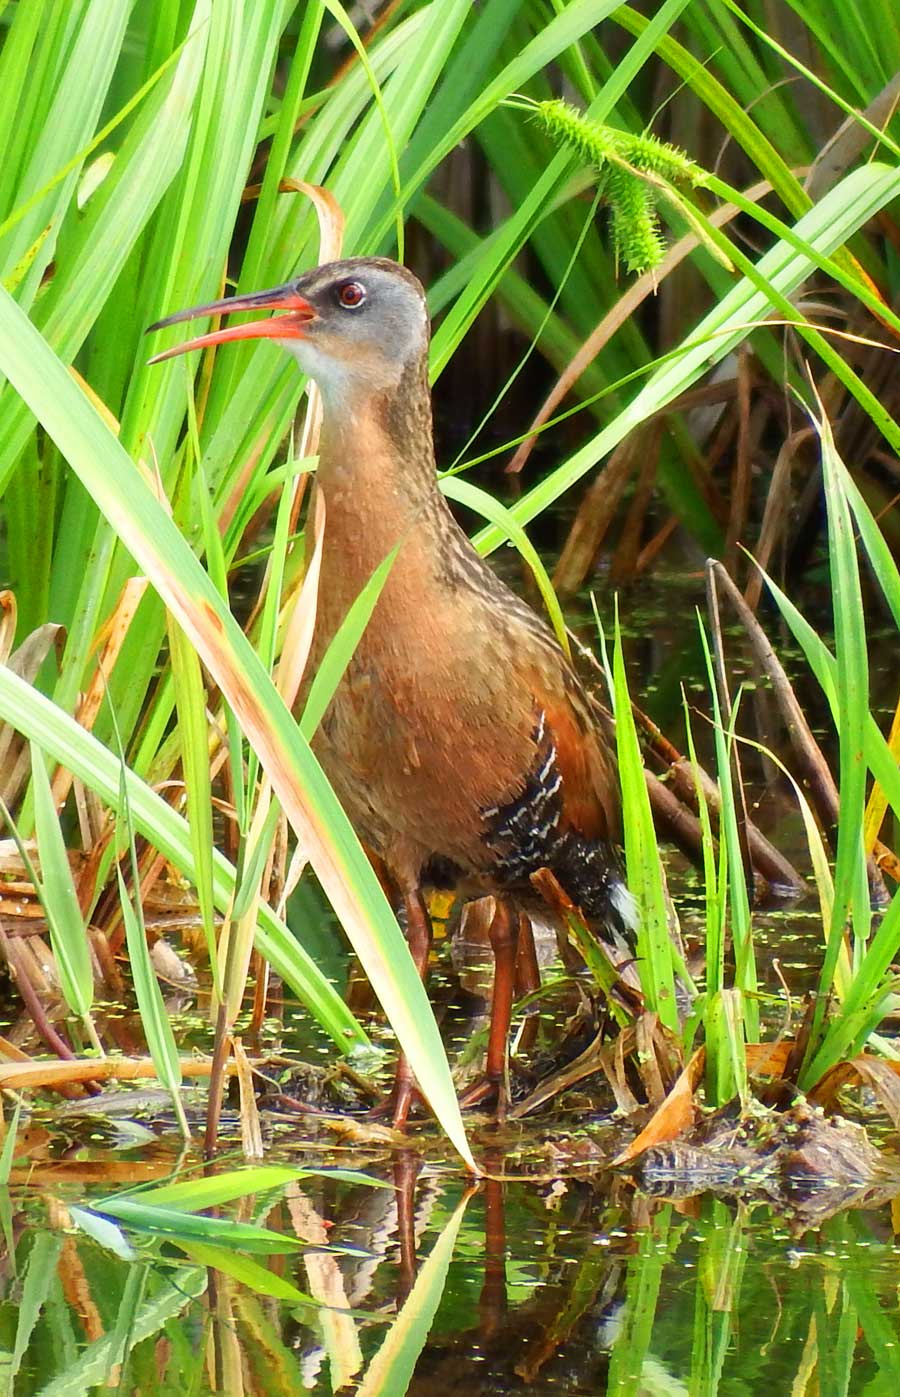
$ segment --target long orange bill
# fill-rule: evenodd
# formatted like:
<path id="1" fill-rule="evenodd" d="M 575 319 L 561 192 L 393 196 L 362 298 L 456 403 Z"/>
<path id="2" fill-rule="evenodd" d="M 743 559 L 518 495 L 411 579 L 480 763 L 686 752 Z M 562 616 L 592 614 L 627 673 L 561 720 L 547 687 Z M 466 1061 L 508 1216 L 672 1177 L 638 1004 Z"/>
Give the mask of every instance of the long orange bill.
<path id="1" fill-rule="evenodd" d="M 270 318 L 222 328 L 194 338 L 155 355 L 148 362 L 153 364 L 190 351 L 234 340 L 268 338 L 279 339 L 302 338 L 305 326 L 318 317 L 317 313 L 309 302 L 297 293 L 292 283 L 261 292 L 226 298 L 180 311 L 149 326 L 148 333 L 162 329 L 174 324 L 206 316 L 255 310 L 269 310 L 285 312 Z"/>

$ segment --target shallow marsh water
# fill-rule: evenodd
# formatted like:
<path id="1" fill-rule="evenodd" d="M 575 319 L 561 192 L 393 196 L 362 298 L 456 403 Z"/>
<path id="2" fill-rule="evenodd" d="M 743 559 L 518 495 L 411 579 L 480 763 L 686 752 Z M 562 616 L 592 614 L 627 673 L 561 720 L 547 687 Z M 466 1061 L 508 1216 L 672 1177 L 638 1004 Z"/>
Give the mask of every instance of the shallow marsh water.
<path id="1" fill-rule="evenodd" d="M 170 1249 L 130 1262 L 120 1260 L 87 1236 L 60 1232 L 58 1210 L 46 1216 L 47 1199 L 74 1196 L 66 1184 L 12 1193 L 13 1253 L 6 1253 L 0 1323 L 4 1348 L 12 1355 L 24 1320 L 28 1340 L 10 1393 L 70 1394 L 111 1389 L 128 1393 L 331 1393 L 336 1373 L 356 1371 L 350 1391 L 394 1338 L 407 1346 L 408 1383 L 401 1368 L 368 1390 L 394 1397 L 409 1394 L 685 1394 L 889 1393 L 900 1381 L 897 1279 L 900 1257 L 889 1210 L 849 1212 L 808 1233 L 761 1205 L 729 1205 L 709 1199 L 680 1204 L 643 1197 L 623 1180 L 590 1170 L 567 1178 L 544 1175 L 483 1183 L 471 1193 L 453 1167 L 417 1164 L 410 1154 L 369 1166 L 397 1189 L 367 1189 L 313 1180 L 300 1186 L 335 1246 L 354 1248 L 354 1254 L 274 1258 L 270 1271 L 307 1292 L 334 1283 L 333 1267 L 354 1319 L 273 1298 L 219 1274 L 209 1290 L 206 1271 Z M 295 1196 L 264 1210 L 266 1225 L 292 1232 L 297 1215 Z M 130 1355 L 121 1369 L 112 1367 L 122 1315 L 127 1312 Z M 211 1385 L 212 1352 L 224 1369 L 243 1376 Z"/>
<path id="2" fill-rule="evenodd" d="M 363 1392 L 389 1397 L 455 1394 L 635 1394 L 720 1394 L 724 1397 L 896 1393 L 900 1384 L 899 1206 L 859 1207 L 810 1227 L 802 1210 L 780 1214 L 750 1188 L 741 1201 L 653 1198 L 606 1165 L 623 1143 L 622 1126 L 587 1095 L 573 1097 L 502 1133 L 475 1126 L 476 1152 L 492 1176 L 473 1189 L 429 1127 L 413 1131 L 409 1149 L 398 1154 L 374 1131 L 297 1118 L 271 1122 L 271 1163 L 361 1169 L 388 1187 L 371 1188 L 315 1177 L 222 1211 L 288 1235 L 318 1237 L 320 1243 L 297 1254 L 252 1257 L 272 1281 L 211 1272 L 172 1243 L 124 1231 L 137 1253 L 132 1260 L 114 1253 L 115 1237 L 78 1230 L 68 1209 L 126 1188 L 200 1170 L 197 1154 L 183 1156 L 164 1101 L 141 1092 L 120 1111 L 89 1119 L 59 1110 L 36 1114 L 22 1131 L 9 1191 L 0 1201 L 0 1380 L 11 1397 L 63 1397 L 110 1390 L 136 1394 Z M 814 986 L 822 934 L 811 902 L 765 910 L 754 919 L 768 1036 L 795 1026 L 802 995 Z M 654 677 L 645 701 L 661 725 L 674 732 L 682 682 L 689 692 L 703 688 L 697 655 L 672 617 L 689 613 L 685 585 L 675 605 L 658 613 L 641 660 Z M 754 756 L 749 763 L 757 814 L 773 841 L 804 867 L 799 819 L 782 783 Z M 466 971 L 463 1006 L 447 954 L 432 984 L 450 1039 L 472 1036 L 464 1010 L 478 977 Z M 344 984 L 349 970 L 342 943 L 309 889 L 299 919 L 321 939 L 314 952 Z M 703 907 L 696 878 L 673 855 L 669 877 L 689 943 L 701 940 Z M 303 1014 L 286 1005 L 278 1040 L 283 1048 L 328 1062 L 331 1048 L 310 1035 Z M 266 1292 L 288 1285 L 350 1308 L 350 1316 Z M 178 1040 L 209 1048 L 204 1014 L 188 1009 Z M 755 735 L 768 727 L 765 698 L 750 695 L 743 711 Z M 237 1121 L 230 1118 L 219 1168 L 240 1165 Z M 635 631 L 648 634 L 643 619 L 630 616 Z M 203 1093 L 194 1102 L 199 1137 Z"/>
<path id="3" fill-rule="evenodd" d="M 350 1309 L 352 1318 L 265 1292 L 258 1274 L 248 1283 L 204 1268 L 174 1245 L 123 1229 L 138 1253 L 131 1262 L 113 1254 L 106 1239 L 72 1230 L 65 1209 L 137 1185 L 200 1172 L 198 1154 L 184 1155 L 164 1097 L 141 1091 L 96 1118 L 70 1107 L 34 1117 L 22 1133 L 4 1220 L 0 1346 L 19 1368 L 7 1392 L 52 1397 L 111 1390 L 133 1394 L 329 1394 L 335 1390 L 428 1397 L 459 1393 L 492 1395 L 687 1394 L 894 1394 L 900 1380 L 899 1207 L 860 1207 L 811 1226 L 803 1206 L 778 1214 L 751 1185 L 741 1201 L 649 1197 L 629 1176 L 606 1167 L 627 1136 L 621 1123 L 585 1090 L 501 1131 L 476 1118 L 471 1127 L 478 1159 L 492 1176 L 473 1189 L 430 1126 L 414 1125 L 408 1151 L 394 1152 L 377 1128 L 337 1118 L 269 1117 L 270 1163 L 360 1170 L 388 1187 L 370 1188 L 317 1176 L 220 1211 L 286 1234 L 324 1239 L 337 1250 L 251 1257 L 272 1279 Z M 811 982 L 819 945 L 812 908 L 775 909 L 760 919 L 760 956 L 771 1023 L 784 1025 L 789 1010 L 774 959 L 794 986 Z M 239 1121 L 226 1113 L 220 1170 L 240 1167 Z M 434 989 L 451 1017 L 454 977 L 446 967 Z M 288 1012 L 282 1040 L 300 1042 L 303 1019 Z M 192 1122 L 202 1130 L 203 1092 L 196 1092 Z M 688 879 L 680 899 L 688 910 L 694 895 Z M 202 1038 L 197 1015 L 184 1024 Z"/>

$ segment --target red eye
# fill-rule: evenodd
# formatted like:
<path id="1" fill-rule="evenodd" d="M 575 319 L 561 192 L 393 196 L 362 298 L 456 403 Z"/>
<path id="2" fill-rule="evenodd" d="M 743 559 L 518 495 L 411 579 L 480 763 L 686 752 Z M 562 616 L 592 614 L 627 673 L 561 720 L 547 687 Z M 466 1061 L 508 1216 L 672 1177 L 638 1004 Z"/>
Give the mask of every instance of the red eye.
<path id="1" fill-rule="evenodd" d="M 349 281 L 340 286 L 338 292 L 338 302 L 343 308 L 354 309 L 363 304 L 366 298 L 366 292 L 364 286 L 356 281 Z"/>

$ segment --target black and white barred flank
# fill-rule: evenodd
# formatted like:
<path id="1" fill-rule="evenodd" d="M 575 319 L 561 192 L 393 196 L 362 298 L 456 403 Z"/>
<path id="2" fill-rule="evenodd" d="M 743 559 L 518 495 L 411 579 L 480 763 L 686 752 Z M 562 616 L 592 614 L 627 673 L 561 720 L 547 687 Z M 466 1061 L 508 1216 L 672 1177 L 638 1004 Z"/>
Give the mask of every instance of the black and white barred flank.
<path id="1" fill-rule="evenodd" d="M 612 932 L 617 932 L 632 946 L 637 923 L 635 901 L 626 887 L 617 849 L 609 843 L 590 839 L 573 828 L 560 828 L 563 810 L 562 775 L 557 764 L 556 747 L 546 730 L 546 719 L 542 711 L 533 737 L 539 756 L 520 794 L 506 805 L 484 809 L 485 842 L 496 857 L 492 873 L 510 890 L 528 887 L 531 874 L 548 867 L 562 887 L 590 920 L 601 923 Z"/>

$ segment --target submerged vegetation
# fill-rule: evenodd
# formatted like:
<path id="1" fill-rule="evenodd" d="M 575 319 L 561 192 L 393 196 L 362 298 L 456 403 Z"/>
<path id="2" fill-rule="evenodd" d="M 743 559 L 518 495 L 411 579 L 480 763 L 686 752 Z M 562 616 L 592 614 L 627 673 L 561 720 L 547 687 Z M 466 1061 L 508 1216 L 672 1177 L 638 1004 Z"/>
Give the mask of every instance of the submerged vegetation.
<path id="1" fill-rule="evenodd" d="M 599 700 L 615 714 L 630 886 L 641 908 L 636 964 L 611 966 L 559 888 L 545 888 L 590 974 L 572 967 L 521 1006 L 524 1036 L 537 1006 L 565 1001 L 569 1033 L 549 1014 L 510 1116 L 517 1165 L 544 1174 L 644 1159 L 702 1177 L 713 1107 L 750 1121 L 803 1095 L 829 1112 L 872 1103 L 900 1124 L 896 1015 L 900 868 L 892 848 L 900 806 L 898 452 L 900 27 L 883 0 L 842 5 L 679 0 L 641 8 L 598 0 L 412 0 L 383 4 L 361 30 L 336 1 L 230 0 L 31 0 L 0 9 L 0 800 L 0 946 L 9 974 L 0 1080 L 14 1110 L 0 1162 L 4 1182 L 49 1179 L 53 1154 L 24 1131 L 26 1108 L 87 1107 L 104 1083 L 153 1077 L 165 1088 L 174 1131 L 218 1147 L 226 1079 L 236 1082 L 243 1156 L 258 1159 L 279 1143 L 272 1116 L 287 1100 L 368 1103 L 381 1082 L 377 1021 L 325 971 L 328 909 L 333 909 L 439 1124 L 467 1166 L 501 1174 L 502 1131 L 467 1137 L 441 1035 L 386 894 L 308 746 L 389 573 L 389 557 L 361 594 L 296 711 L 314 620 L 323 523 L 311 501 L 318 428 L 317 400 L 273 346 L 253 341 L 148 368 L 169 339 L 146 328 L 178 308 L 282 283 L 318 261 L 365 253 L 405 259 L 428 285 L 441 488 L 479 524 L 475 544 L 487 556 L 511 541 L 565 645 L 563 601 L 590 593 L 598 626 L 585 628 Z M 327 1232 L 288 1169 L 154 1187 L 171 1158 L 140 1175 L 151 1196 L 120 1195 L 114 1170 L 90 1207 L 79 1175 L 66 1218 L 129 1269 L 120 1317 L 104 1317 L 83 1382 L 97 1381 L 148 1335 L 188 1347 L 171 1323 L 210 1268 L 293 1305 L 354 1305 L 325 1265 L 299 1285 L 264 1267 L 266 1251 L 326 1248 Z M 599 1231 L 647 1226 L 610 1290 L 587 1246 L 552 1321 L 558 1347 L 596 1305 L 614 1391 L 652 1390 L 651 1338 L 661 1272 L 685 1233 L 684 1217 L 629 1196 L 619 1179 Z M 453 1204 L 419 1282 L 410 1256 L 412 1175 L 399 1190 L 401 1328 L 366 1352 L 361 1392 L 402 1392 L 431 1326 L 470 1195 Z M 689 1390 L 716 1390 L 740 1301 L 742 1214 L 717 1202 L 704 1210 Z M 821 1359 L 822 1390 L 845 1390 L 860 1325 L 882 1378 L 897 1366 L 875 1289 L 825 1276 L 804 1330 L 804 1382 Z M 813 992 L 774 980 L 757 928 L 767 900 L 811 890 L 822 931 Z M 564 1111 L 573 1091 L 580 1110 L 616 1106 L 632 1119 L 631 1143 L 560 1145 L 536 1162 L 515 1132 L 551 1099 Z M 28 1256 L 29 1297 L 8 1347 L 14 1376 L 53 1293 L 62 1242 L 48 1232 Z M 299 1055 L 272 1024 L 276 976 L 329 1044 L 330 1068 L 296 1087 Z M 196 974 L 213 1048 L 195 1055 L 173 1025 L 163 976 Z M 670 663 L 639 632 L 640 582 L 654 576 L 669 597 L 679 649 Z M 674 840 L 697 865 L 702 911 L 682 936 L 666 876 Z M 334 1316 L 320 1322 L 334 1389 L 363 1371 L 363 1349 Z M 195 1214 L 253 1193 L 262 1200 L 237 1232 Z M 774 809 L 798 811 L 804 849 L 779 850 Z M 392 1142 L 344 1121 L 367 1164 Z M 223 1345 L 216 1358 L 221 1390 L 235 1391 L 240 1360 Z M 184 956 L 168 961 L 160 925 L 181 923 Z M 131 1228 L 156 1268 L 138 1280 Z M 757 724 L 756 698 L 765 689 L 779 718 Z M 280 1208 L 285 1247 L 260 1224 Z M 223 1285 L 216 1314 L 230 1324 L 235 1299 Z M 19 1220 L 2 1216 L 10 1256 Z M 126 1026 L 108 1001 L 137 1006 Z M 437 1149 L 427 1124 L 411 1142 Z M 68 1253 L 68 1285 L 85 1264 Z"/>

